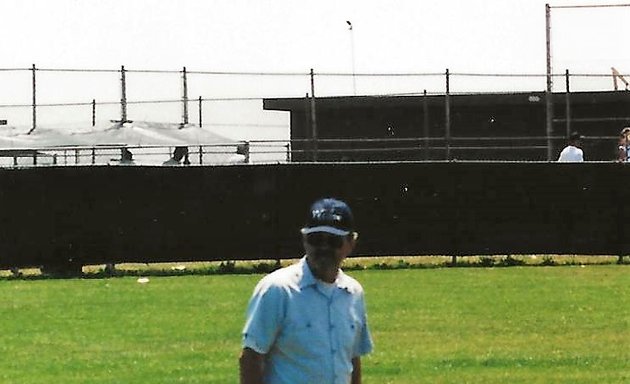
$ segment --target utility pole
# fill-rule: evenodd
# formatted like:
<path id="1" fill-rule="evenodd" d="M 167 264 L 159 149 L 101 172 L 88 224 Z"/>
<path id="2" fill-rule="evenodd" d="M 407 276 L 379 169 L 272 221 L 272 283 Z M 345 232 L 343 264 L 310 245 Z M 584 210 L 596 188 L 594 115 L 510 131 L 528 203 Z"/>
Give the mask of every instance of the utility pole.
<path id="1" fill-rule="evenodd" d="M 546 77 L 547 83 L 545 95 L 546 101 L 546 123 L 547 145 L 547 157 L 550 162 L 553 158 L 552 150 L 553 122 L 553 95 L 552 91 L 553 85 L 551 41 L 551 9 L 585 9 L 608 8 L 630 7 L 630 4 L 598 4 L 576 5 L 567 5 L 551 6 L 547 3 L 545 7 L 546 35 Z"/>

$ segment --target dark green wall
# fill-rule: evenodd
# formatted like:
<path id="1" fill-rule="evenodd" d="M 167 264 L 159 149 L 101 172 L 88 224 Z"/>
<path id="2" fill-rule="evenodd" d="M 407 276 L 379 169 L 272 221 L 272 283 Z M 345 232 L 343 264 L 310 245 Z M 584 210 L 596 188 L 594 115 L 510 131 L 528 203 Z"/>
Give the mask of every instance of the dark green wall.
<path id="1" fill-rule="evenodd" d="M 209 167 L 51 167 L 0 170 L 0 267 L 63 263 L 96 264 L 100 263 L 293 258 L 301 255 L 300 229 L 308 205 L 319 196 L 334 196 L 347 200 L 354 210 L 361 238 L 357 253 L 362 255 L 489 254 L 573 253 L 582 254 L 628 254 L 630 190 L 622 184 L 630 178 L 630 167 L 622 164 L 494 163 L 411 163 L 298 164 Z"/>

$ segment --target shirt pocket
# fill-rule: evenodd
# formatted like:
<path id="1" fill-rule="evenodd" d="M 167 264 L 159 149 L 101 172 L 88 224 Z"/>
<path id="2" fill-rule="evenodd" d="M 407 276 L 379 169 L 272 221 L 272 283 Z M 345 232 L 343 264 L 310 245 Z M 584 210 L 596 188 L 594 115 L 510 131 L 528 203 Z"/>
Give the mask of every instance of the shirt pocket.
<path id="1" fill-rule="evenodd" d="M 341 330 L 340 328 L 339 332 L 339 336 L 340 346 L 346 353 L 348 357 L 353 358 L 357 345 L 362 327 L 360 319 L 354 316 L 350 316 L 349 318 L 342 322 Z"/>
<path id="2" fill-rule="evenodd" d="M 321 345 L 322 341 L 320 336 L 315 328 L 315 325 L 307 321 L 308 322 L 292 323 L 287 325 L 283 331 L 280 337 L 278 346 L 287 354 L 294 354 L 298 356 L 313 356 L 318 349 L 321 349 Z"/>

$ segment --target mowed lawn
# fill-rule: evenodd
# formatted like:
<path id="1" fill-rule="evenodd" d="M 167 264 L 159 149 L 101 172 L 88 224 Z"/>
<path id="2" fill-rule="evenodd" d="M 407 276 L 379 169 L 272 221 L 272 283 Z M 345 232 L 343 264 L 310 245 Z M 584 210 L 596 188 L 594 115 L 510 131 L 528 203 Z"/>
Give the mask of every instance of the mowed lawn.
<path id="1" fill-rule="evenodd" d="M 375 352 L 363 359 L 364 383 L 630 383 L 630 268 L 622 265 L 488 268 L 451 268 L 349 272 L 365 286 Z M 135 278 L 44 280 L 0 280 L 0 383 L 237 383 L 240 336 L 246 303 L 260 275 L 150 277 L 149 283 L 139 284 Z"/>

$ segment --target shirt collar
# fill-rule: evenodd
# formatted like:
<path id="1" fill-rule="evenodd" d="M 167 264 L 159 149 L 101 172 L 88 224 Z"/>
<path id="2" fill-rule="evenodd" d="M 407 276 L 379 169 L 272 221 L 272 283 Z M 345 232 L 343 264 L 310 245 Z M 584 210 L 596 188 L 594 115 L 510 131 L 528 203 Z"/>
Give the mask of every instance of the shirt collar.
<path id="1" fill-rule="evenodd" d="M 299 288 L 304 288 L 313 285 L 315 285 L 317 281 L 310 269 L 306 260 L 306 255 L 300 260 L 299 264 L 301 268 L 301 277 L 299 283 Z"/>
<path id="2" fill-rule="evenodd" d="M 306 260 L 306 255 L 299 262 L 301 269 L 302 275 L 299 282 L 299 288 L 305 288 L 317 284 L 317 279 L 312 273 L 308 264 Z M 336 287 L 343 289 L 351 293 L 351 289 L 350 280 L 340 268 L 337 277 L 334 283 Z"/>

